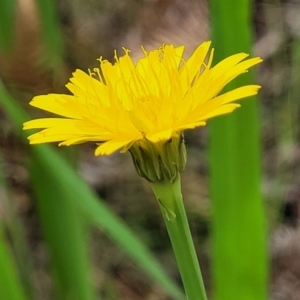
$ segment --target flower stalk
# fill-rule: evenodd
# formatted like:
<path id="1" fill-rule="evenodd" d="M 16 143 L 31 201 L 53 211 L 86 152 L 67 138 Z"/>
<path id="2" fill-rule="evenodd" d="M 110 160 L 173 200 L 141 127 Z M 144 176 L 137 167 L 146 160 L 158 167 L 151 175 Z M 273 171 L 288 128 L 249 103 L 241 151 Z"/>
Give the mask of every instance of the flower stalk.
<path id="1" fill-rule="evenodd" d="M 169 235 L 175 256 L 182 280 L 186 295 L 188 300 L 207 300 L 206 294 L 200 268 L 189 227 L 181 192 L 181 187 L 180 178 L 178 175 L 178 179 L 174 182 L 165 182 L 151 183 L 152 189 L 157 199 L 166 225 Z"/>

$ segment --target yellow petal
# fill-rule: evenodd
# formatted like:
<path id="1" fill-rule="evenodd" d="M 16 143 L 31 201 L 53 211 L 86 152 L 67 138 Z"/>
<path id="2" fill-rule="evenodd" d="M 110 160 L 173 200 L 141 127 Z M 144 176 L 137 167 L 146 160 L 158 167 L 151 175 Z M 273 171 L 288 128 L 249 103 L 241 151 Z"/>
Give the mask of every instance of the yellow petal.
<path id="1" fill-rule="evenodd" d="M 150 133 L 146 135 L 146 138 L 150 141 L 154 143 L 164 140 L 168 140 L 172 137 L 172 133 L 173 133 L 172 129 L 167 129 L 169 130 L 166 130 L 154 133 Z"/>
<path id="2" fill-rule="evenodd" d="M 109 155 L 124 147 L 128 144 L 133 142 L 133 140 L 131 139 L 113 139 L 113 140 L 106 142 L 102 144 L 96 148 L 95 153 L 96 156 L 101 155 Z"/>
<path id="3" fill-rule="evenodd" d="M 32 101 L 31 100 L 30 105 L 55 114 L 70 118 L 81 118 L 81 115 L 78 113 L 79 111 L 72 109 L 71 110 L 69 106 L 67 109 L 64 105 L 66 104 L 67 105 L 75 101 L 73 96 L 65 95 L 53 94 L 49 94 L 47 95 L 43 95 L 34 97 Z"/>
<path id="4" fill-rule="evenodd" d="M 207 41 L 198 46 L 198 47 L 195 51 L 182 67 L 181 67 L 179 72 L 181 81 L 184 86 L 185 90 L 190 85 L 193 80 L 195 76 L 202 66 L 208 54 L 209 48 L 212 42 L 208 41 Z"/>

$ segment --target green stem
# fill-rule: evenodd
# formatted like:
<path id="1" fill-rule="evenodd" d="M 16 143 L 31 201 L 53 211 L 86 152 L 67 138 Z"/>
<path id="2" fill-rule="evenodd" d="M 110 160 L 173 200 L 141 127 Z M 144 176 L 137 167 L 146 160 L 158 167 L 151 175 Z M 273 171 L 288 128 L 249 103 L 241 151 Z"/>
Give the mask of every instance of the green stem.
<path id="1" fill-rule="evenodd" d="M 206 294 L 198 261 L 189 227 L 187 218 L 182 198 L 181 190 L 180 177 L 175 183 L 151 183 L 151 186 L 157 199 L 162 212 L 172 245 L 185 290 L 188 300 L 207 300 Z"/>

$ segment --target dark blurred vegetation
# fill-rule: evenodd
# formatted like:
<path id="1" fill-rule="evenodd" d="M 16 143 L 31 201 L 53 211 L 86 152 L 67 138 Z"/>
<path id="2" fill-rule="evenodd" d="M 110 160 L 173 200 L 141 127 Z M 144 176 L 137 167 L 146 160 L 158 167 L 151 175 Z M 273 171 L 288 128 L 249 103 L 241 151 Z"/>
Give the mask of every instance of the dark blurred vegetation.
<path id="1" fill-rule="evenodd" d="M 209 10 L 205 1 L 191 0 L 153 0 L 71 1 L 15 0 L 16 4 L 1 13 L 0 60 L 0 77 L 8 91 L 18 102 L 20 106 L 35 117 L 41 113 L 29 108 L 28 103 L 34 95 L 53 92 L 66 93 L 65 85 L 73 70 L 80 68 L 84 70 L 97 66 L 97 58 L 101 56 L 112 60 L 115 49 L 122 54 L 122 46 L 131 49 L 133 57 L 137 58 L 141 54 L 140 44 L 149 50 L 163 43 L 186 44 L 186 55 L 190 54 L 199 43 L 209 38 L 210 31 Z M 263 174 L 262 187 L 266 209 L 272 270 L 271 275 L 270 300 L 297 300 L 300 286 L 300 231 L 299 227 L 300 209 L 300 137 L 299 133 L 300 25 L 300 5 L 299 1 L 253 1 L 252 9 L 255 40 L 253 47 L 254 54 L 263 57 L 264 63 L 256 70 L 257 80 L 263 87 L 260 94 L 262 158 Z M 78 167 L 80 174 L 113 211 L 123 219 L 156 256 L 167 273 L 180 282 L 164 225 L 153 196 L 147 184 L 135 174 L 129 155 L 116 154 L 110 157 L 94 157 L 94 144 L 75 146 Z M 32 273 L 29 278 L 33 281 L 36 299 L 52 299 L 54 282 L 51 271 L 47 246 L 40 228 L 40 223 L 30 181 L 27 160 L 29 147 L 19 139 L 21 128 L 15 129 L 0 105 L 0 150 L 3 158 L 2 165 L 10 201 L 5 198 L 0 185 L 0 219 L 3 223 L 8 240 L 15 241 L 12 232 L 23 231 L 24 237 L 16 238 L 27 250 L 21 251 L 20 245 L 13 245 L 15 258 L 19 255 L 16 250 L 30 253 Z M 92 260 L 94 283 L 102 299 L 169 299 L 159 286 L 149 281 L 131 260 L 102 232 L 95 229 L 92 234 L 89 249 Z M 202 128 L 186 133 L 189 156 L 187 167 L 182 177 L 184 198 L 206 285 L 210 290 L 209 257 L 209 234 L 210 210 L 208 190 L 209 175 L 205 153 L 207 142 L 206 130 Z M 12 27 L 13 34 L 2 35 Z M 13 21 L 13 27 L 8 26 Z"/>

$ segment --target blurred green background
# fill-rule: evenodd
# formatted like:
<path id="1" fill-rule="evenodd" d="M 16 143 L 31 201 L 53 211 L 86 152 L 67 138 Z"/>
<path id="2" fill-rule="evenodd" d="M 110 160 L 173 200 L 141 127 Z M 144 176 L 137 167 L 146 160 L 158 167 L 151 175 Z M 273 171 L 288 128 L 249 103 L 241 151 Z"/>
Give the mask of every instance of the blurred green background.
<path id="1" fill-rule="evenodd" d="M 182 177 L 184 200 L 209 299 L 224 300 L 247 299 L 298 300 L 300 284 L 300 233 L 299 224 L 300 202 L 299 94 L 300 64 L 300 4 L 296 1 L 274 1 L 216 0 L 207 2 L 199 0 L 110 0 L 51 0 L 1 0 L 0 5 L 0 275 L 0 300 L 47 299 L 182 299 L 181 282 L 165 227 L 155 200 L 147 183 L 136 175 L 129 154 L 115 154 L 109 157 L 94 157 L 95 146 L 91 143 L 66 149 L 54 146 L 29 146 L 21 123 L 34 117 L 47 116 L 27 105 L 34 95 L 50 93 L 68 93 L 64 86 L 76 67 L 84 70 L 95 67 L 100 56 L 112 60 L 115 48 L 121 56 L 122 47 L 129 48 L 135 60 L 141 55 L 140 45 L 150 50 L 164 43 L 186 46 L 186 58 L 203 40 L 212 39 L 215 50 L 215 63 L 227 56 L 239 52 L 246 52 L 264 58 L 263 64 L 237 81 L 231 87 L 257 82 L 263 86 L 257 99 L 242 100 L 242 108 L 230 115 L 213 120 L 208 127 L 186 132 L 188 163 Z"/>

